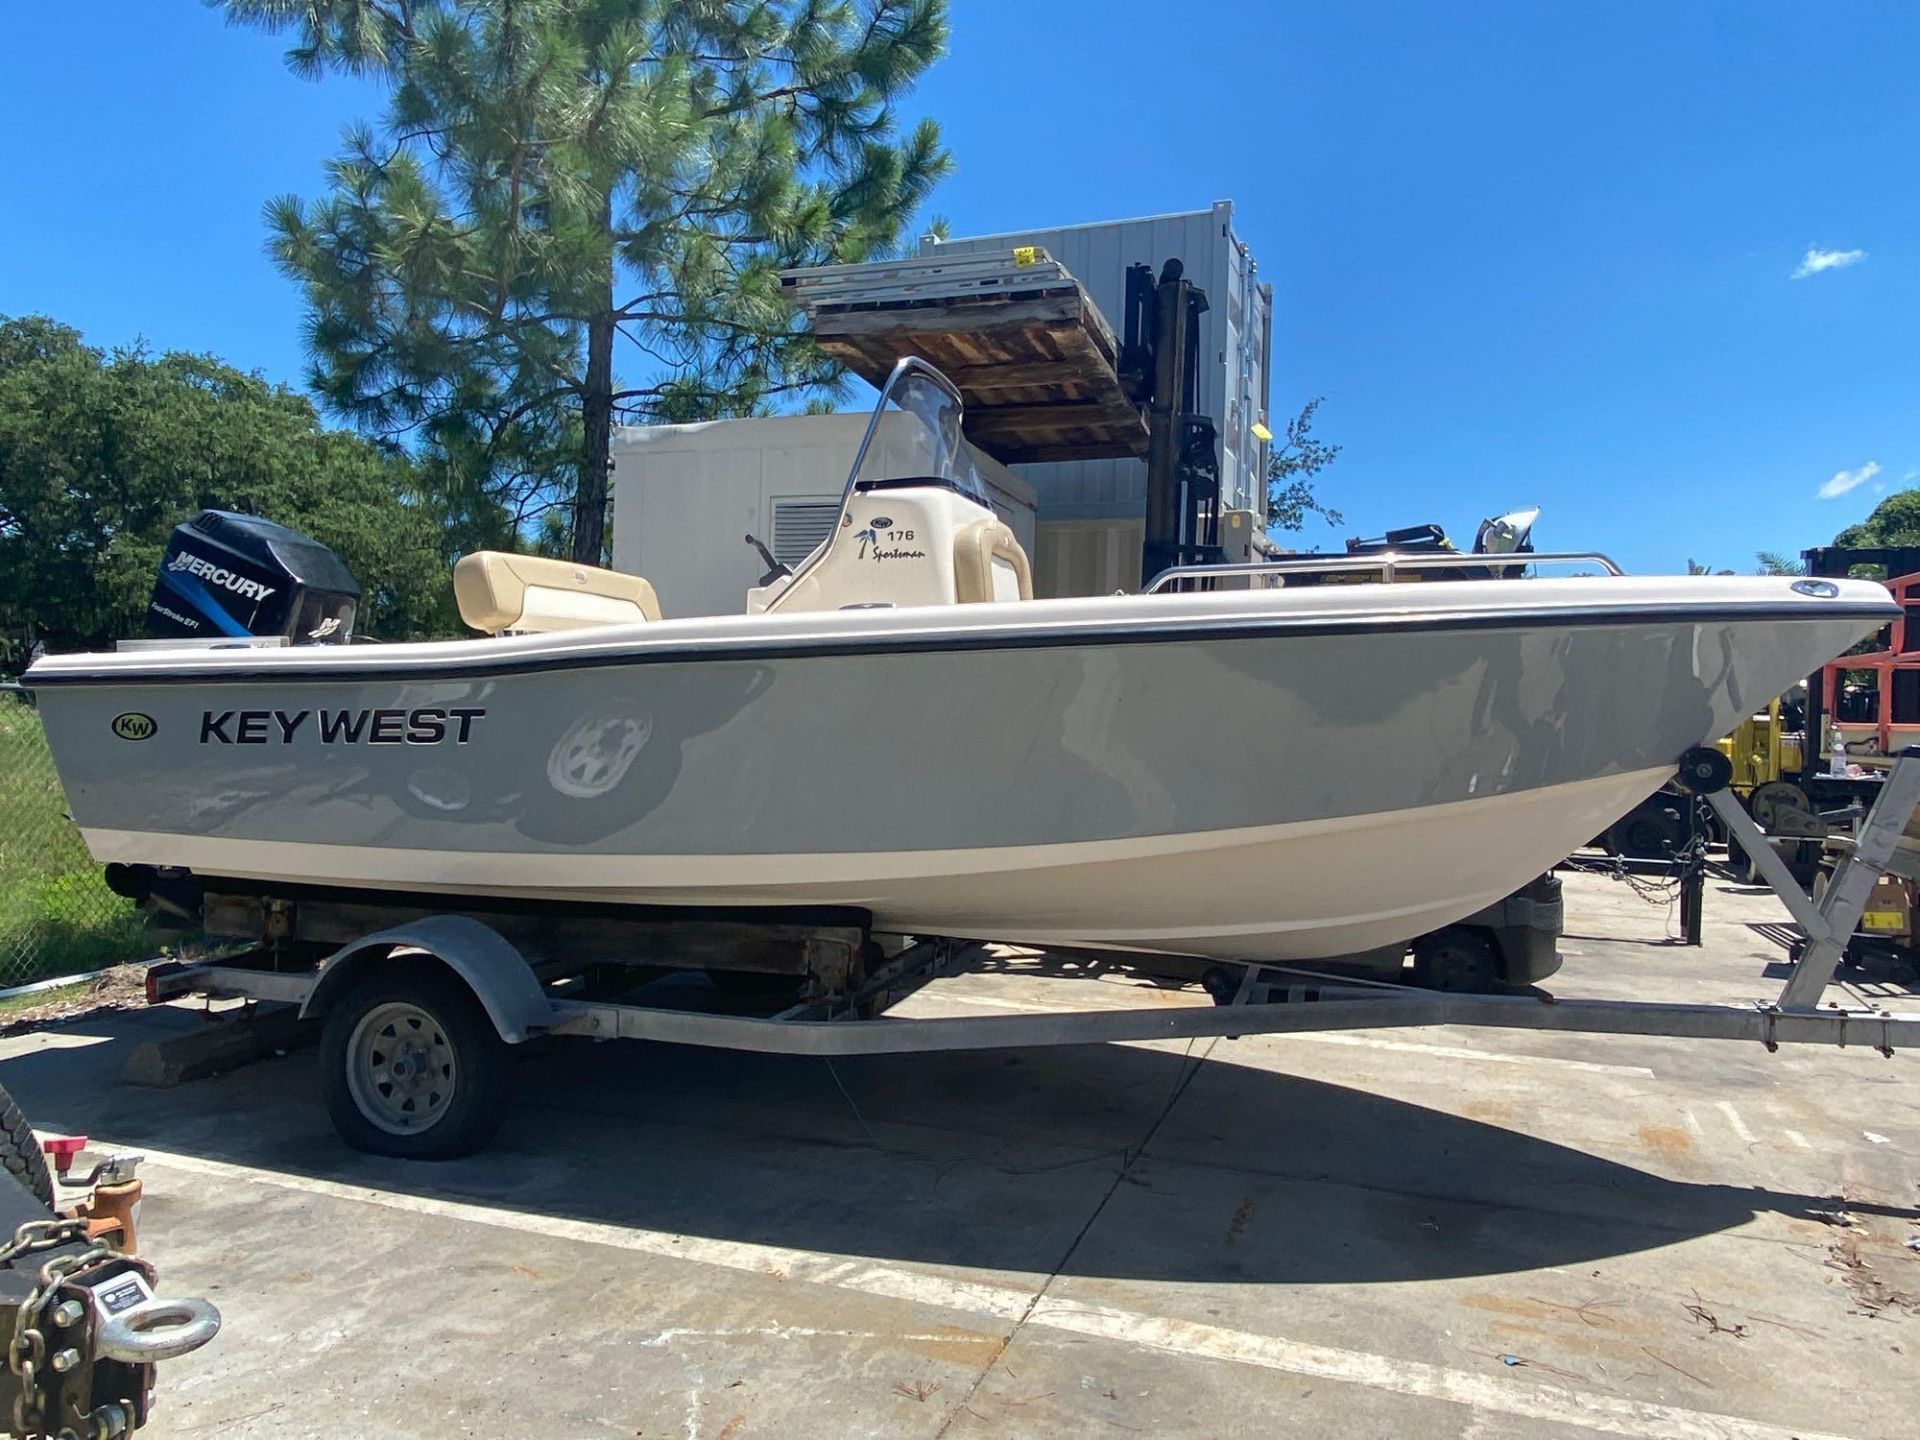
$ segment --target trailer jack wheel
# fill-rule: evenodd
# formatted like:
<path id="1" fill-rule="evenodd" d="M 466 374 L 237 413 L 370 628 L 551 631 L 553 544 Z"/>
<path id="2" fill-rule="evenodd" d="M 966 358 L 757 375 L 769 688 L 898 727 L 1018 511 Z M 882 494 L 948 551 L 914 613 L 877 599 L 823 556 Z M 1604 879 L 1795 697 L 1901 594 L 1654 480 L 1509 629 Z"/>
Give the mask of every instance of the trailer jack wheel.
<path id="1" fill-rule="evenodd" d="M 473 1153 L 488 1143 L 505 1114 L 509 1049 L 465 983 L 438 968 L 411 967 L 374 973 L 355 986 L 330 1009 L 322 1033 L 321 1050 L 328 1112 L 341 1137 L 358 1150 L 403 1158 L 444 1159 Z"/>

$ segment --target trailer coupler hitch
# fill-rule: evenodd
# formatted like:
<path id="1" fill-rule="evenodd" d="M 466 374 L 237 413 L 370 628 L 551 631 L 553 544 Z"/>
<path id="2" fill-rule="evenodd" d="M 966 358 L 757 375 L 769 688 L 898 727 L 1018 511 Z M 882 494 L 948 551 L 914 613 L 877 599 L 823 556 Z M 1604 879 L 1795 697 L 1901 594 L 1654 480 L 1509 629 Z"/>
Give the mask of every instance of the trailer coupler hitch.
<path id="1" fill-rule="evenodd" d="M 81 1201 L 55 1214 L 10 1172 L 0 1172 L 0 1211 L 14 1227 L 11 1239 L 0 1245 L 0 1337 L 8 1362 L 0 1371 L 0 1434 L 56 1440 L 117 1440 L 146 1423 L 152 1401 L 156 1363 L 198 1350 L 216 1335 L 222 1323 L 217 1309 L 205 1299 L 157 1297 L 155 1268 L 134 1251 L 142 1183 L 135 1173 L 141 1156 L 113 1155 L 80 1180 L 67 1176 L 84 1138 L 50 1139 L 44 1146 L 62 1185 L 88 1190 Z"/>

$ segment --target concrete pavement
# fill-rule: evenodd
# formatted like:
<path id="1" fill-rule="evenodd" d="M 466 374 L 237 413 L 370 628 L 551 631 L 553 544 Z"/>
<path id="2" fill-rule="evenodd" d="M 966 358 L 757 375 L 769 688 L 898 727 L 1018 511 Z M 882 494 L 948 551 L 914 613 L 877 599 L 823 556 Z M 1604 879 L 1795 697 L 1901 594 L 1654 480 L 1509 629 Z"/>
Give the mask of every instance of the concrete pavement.
<path id="1" fill-rule="evenodd" d="M 820 1062 L 625 1044 L 551 1046 L 519 1065 L 515 1111 L 487 1154 L 439 1166 L 377 1159 L 346 1150 L 321 1113 L 311 1050 L 161 1093 L 118 1084 L 124 1056 L 143 1039 L 202 1021 L 175 1007 L 0 1042 L 0 1077 L 38 1124 L 152 1152 L 144 1231 L 169 1291 L 208 1294 L 227 1318 L 212 1347 L 163 1368 L 153 1436 L 620 1436 L 1379 1435 L 1920 1436 L 1920 1256 L 1903 1243 L 1920 1232 L 1920 1056 L 1453 1029 Z M 1662 943 L 1674 919 L 1603 877 L 1569 880 L 1567 966 L 1555 993 L 1681 1000 L 1754 999 L 1778 990 L 1783 910 L 1771 896 L 1710 885 L 1705 951 Z M 1195 1001 L 1115 976 L 1066 980 L 1016 967 L 931 987 L 910 1002 L 921 1013 Z M 1914 1005 L 1904 986 L 1881 985 L 1879 999 Z"/>

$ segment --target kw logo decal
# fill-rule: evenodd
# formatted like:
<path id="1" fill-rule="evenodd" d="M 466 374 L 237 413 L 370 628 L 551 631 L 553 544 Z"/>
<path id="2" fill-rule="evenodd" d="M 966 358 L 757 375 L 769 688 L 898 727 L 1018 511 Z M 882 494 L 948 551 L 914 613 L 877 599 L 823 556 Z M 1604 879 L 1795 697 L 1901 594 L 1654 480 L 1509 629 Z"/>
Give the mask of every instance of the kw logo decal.
<path id="1" fill-rule="evenodd" d="M 110 723 L 112 733 L 123 740 L 140 741 L 151 737 L 157 730 L 157 725 L 151 716 L 138 712 L 127 712 L 116 716 Z"/>
<path id="2" fill-rule="evenodd" d="M 302 734 L 316 736 L 322 745 L 434 745 L 450 740 L 456 745 L 470 744 L 473 728 L 487 713 L 484 708 L 430 708 L 291 711 L 275 710 L 203 711 L 200 744 L 291 744 Z"/>

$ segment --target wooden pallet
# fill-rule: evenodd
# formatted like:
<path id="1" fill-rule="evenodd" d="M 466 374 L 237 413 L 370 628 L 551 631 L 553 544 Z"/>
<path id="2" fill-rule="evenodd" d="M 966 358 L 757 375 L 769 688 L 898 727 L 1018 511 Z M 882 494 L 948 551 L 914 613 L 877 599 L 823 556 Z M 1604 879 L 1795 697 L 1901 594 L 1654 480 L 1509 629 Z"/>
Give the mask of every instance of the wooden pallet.
<path id="1" fill-rule="evenodd" d="M 898 284 L 897 267 L 870 291 L 890 298 L 859 299 L 860 288 L 843 282 L 809 295 L 803 285 L 794 288 L 824 351 L 873 384 L 882 384 L 900 356 L 918 355 L 942 370 L 959 388 L 966 406 L 965 432 L 975 445 L 1004 464 L 1143 456 L 1149 441 L 1146 421 L 1124 392 L 1117 371 L 1118 350 L 1111 327 L 1077 282 L 1055 264 L 1034 275 L 1031 286 L 970 284 L 952 287 Z"/>

